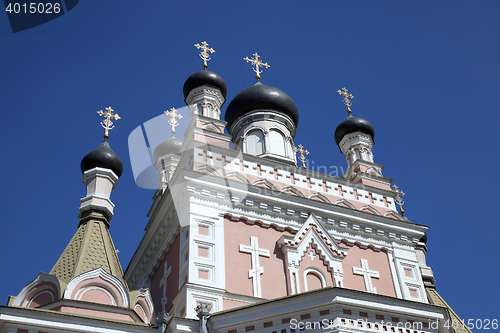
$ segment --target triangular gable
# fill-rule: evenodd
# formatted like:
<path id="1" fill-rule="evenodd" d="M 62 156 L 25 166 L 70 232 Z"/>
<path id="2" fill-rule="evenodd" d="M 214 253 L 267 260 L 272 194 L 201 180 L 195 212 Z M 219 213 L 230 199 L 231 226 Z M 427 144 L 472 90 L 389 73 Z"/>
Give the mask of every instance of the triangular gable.
<path id="1" fill-rule="evenodd" d="M 278 244 L 285 255 L 286 264 L 288 268 L 287 277 L 289 280 L 289 293 L 294 294 L 300 292 L 298 271 L 300 264 L 306 252 L 310 247 L 314 247 L 319 254 L 322 261 L 328 266 L 328 270 L 332 273 L 332 278 L 335 286 L 343 287 L 343 273 L 341 264 L 343 259 L 347 254 L 348 249 L 338 245 L 314 214 L 311 214 L 294 236 L 282 235 L 278 241 Z"/>

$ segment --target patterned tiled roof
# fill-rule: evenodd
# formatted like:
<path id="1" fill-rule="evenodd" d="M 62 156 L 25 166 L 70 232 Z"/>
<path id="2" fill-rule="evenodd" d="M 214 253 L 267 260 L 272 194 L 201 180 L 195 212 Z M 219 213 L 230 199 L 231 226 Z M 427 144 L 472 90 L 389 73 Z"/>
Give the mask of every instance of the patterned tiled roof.
<path id="1" fill-rule="evenodd" d="M 95 269 L 101 267 L 107 272 L 120 280 L 126 285 L 123 275 L 123 271 L 118 258 L 116 250 L 107 227 L 103 221 L 90 219 L 86 222 L 81 224 L 71 240 L 54 266 L 50 273 L 67 283 L 74 277 L 81 274 Z"/>

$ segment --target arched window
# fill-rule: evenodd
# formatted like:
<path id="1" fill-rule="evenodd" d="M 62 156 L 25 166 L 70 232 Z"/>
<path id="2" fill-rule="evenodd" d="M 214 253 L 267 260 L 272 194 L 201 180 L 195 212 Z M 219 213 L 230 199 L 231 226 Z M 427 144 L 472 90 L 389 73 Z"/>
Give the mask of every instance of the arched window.
<path id="1" fill-rule="evenodd" d="M 269 141 L 270 147 L 269 152 L 283 156 L 285 156 L 285 149 L 284 138 L 282 134 L 277 131 L 271 130 L 269 133 Z"/>
<path id="2" fill-rule="evenodd" d="M 311 267 L 307 268 L 304 272 L 304 283 L 305 291 L 306 291 L 323 288 L 327 287 L 327 283 L 325 278 L 321 271 L 315 268 Z"/>
<path id="3" fill-rule="evenodd" d="M 292 149 L 291 139 L 290 139 L 286 141 L 286 147 L 287 157 L 292 158 L 294 157 L 293 148 Z"/>
<path id="4" fill-rule="evenodd" d="M 247 150 L 246 152 L 253 155 L 259 155 L 263 153 L 263 133 L 259 130 L 252 130 L 248 135 L 246 140 Z"/>

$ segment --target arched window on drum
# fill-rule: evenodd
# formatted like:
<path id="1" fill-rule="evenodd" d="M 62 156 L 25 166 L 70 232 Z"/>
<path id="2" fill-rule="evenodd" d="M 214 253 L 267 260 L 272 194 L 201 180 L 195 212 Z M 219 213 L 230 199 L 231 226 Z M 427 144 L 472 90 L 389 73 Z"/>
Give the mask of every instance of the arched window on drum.
<path id="1" fill-rule="evenodd" d="M 278 155 L 285 156 L 285 143 L 283 135 L 279 132 L 275 130 L 270 130 L 269 133 L 269 141 L 270 147 L 269 152 L 273 153 Z"/>
<path id="2" fill-rule="evenodd" d="M 251 130 L 247 136 L 246 141 L 246 145 L 247 147 L 246 152 L 253 155 L 259 155 L 263 153 L 264 149 L 263 144 L 264 144 L 263 135 L 262 131 L 258 130 Z"/>

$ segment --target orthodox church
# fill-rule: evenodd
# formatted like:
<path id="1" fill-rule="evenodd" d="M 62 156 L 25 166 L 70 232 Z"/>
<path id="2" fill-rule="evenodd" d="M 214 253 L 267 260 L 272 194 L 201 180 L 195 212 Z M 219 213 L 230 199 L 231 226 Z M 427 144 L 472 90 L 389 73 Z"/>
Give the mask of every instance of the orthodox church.
<path id="1" fill-rule="evenodd" d="M 205 68 L 188 77 L 183 86 L 184 99 L 190 111 L 183 142 L 174 136 L 181 117 L 174 108 L 166 112 L 170 119 L 172 137 L 160 143 L 153 153 L 159 181 L 149 213 L 145 233 L 126 270 L 122 269 L 109 230 L 114 208 L 110 197 L 123 171 L 123 163 L 108 144 L 108 131 L 119 117 L 110 107 L 100 112 L 106 132 L 102 143 L 82 159 L 81 166 L 86 193 L 79 203 L 77 231 L 48 274 L 40 273 L 0 309 L 0 333 L 109 332 L 291 333 L 301 331 L 425 333 L 438 332 L 471 332 L 435 290 L 432 269 L 426 265 L 426 226 L 412 222 L 405 217 L 401 197 L 404 193 L 382 174 L 383 166 L 374 162 L 375 130 L 368 120 L 351 115 L 351 96 L 345 88 L 339 90 L 349 114 L 336 128 L 334 138 L 349 168 L 340 179 L 305 168 L 307 150 L 295 146 L 294 139 L 299 123 L 299 111 L 293 100 L 282 90 L 260 82 L 262 69 L 270 66 L 261 61 L 258 54 L 243 59 L 255 66 L 257 83 L 241 91 L 229 103 L 222 121 L 221 110 L 226 101 L 227 86 L 222 77 L 206 68 L 211 48 L 204 42 L 195 46 L 200 49 Z"/>

